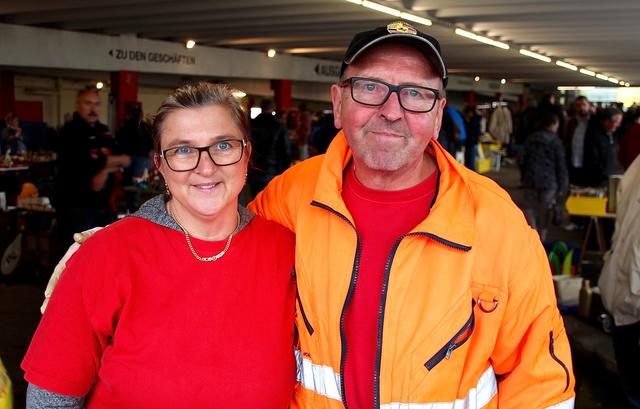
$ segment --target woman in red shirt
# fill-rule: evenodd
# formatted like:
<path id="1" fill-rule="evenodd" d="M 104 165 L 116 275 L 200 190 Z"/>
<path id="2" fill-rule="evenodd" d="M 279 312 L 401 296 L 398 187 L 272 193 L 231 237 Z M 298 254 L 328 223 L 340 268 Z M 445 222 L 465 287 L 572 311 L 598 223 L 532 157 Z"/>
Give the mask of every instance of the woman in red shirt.
<path id="1" fill-rule="evenodd" d="M 45 407 L 55 402 L 71 408 L 286 408 L 295 383 L 294 328 L 293 235 L 281 226 L 261 218 L 238 204 L 238 196 L 245 182 L 251 148 L 247 115 L 227 85 L 203 83 L 183 86 L 163 102 L 154 122 L 155 163 L 166 182 L 167 193 L 145 203 L 138 212 L 94 234 L 71 258 L 35 334 L 22 364 L 29 387 L 27 400 L 30 407 Z"/>

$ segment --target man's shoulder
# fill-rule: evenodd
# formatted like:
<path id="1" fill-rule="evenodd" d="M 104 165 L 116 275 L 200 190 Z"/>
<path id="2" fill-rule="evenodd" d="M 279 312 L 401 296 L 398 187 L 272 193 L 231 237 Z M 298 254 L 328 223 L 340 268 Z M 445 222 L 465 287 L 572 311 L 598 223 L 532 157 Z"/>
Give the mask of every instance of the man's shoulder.
<path id="1" fill-rule="evenodd" d="M 287 180 L 295 181 L 300 180 L 315 181 L 321 169 L 325 155 L 317 155 L 297 163 L 284 172 L 282 176 Z"/>
<path id="2" fill-rule="evenodd" d="M 509 216 L 513 217 L 521 215 L 521 211 L 513 201 L 511 197 L 507 191 L 490 178 L 468 170 L 467 183 L 476 209 L 487 209 L 498 215 Z"/>

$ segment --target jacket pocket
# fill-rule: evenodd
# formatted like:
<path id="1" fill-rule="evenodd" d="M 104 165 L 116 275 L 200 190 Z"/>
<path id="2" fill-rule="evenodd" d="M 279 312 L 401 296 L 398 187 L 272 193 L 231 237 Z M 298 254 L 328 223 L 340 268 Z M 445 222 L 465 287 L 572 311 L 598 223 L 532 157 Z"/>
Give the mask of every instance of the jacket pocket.
<path id="1" fill-rule="evenodd" d="M 448 342 L 444 345 L 429 359 L 424 364 L 425 368 L 430 371 L 444 359 L 450 359 L 452 353 L 457 349 L 466 343 L 471 336 L 475 328 L 475 316 L 474 311 L 475 301 L 471 300 L 472 309 L 471 307 L 471 314 L 468 319 L 464 324 Z"/>
<path id="2" fill-rule="evenodd" d="M 314 329 L 309 320 L 305 312 L 303 304 L 300 296 L 300 292 L 298 286 L 298 280 L 297 280 L 295 268 L 294 267 L 292 274 L 296 287 L 296 297 L 298 306 L 298 310 L 301 316 L 305 326 L 309 335 L 313 335 Z"/>
<path id="3" fill-rule="evenodd" d="M 557 357 L 554 351 L 554 340 L 553 331 L 550 331 L 549 336 L 549 352 L 553 360 L 557 362 L 562 368 L 564 371 L 566 375 L 566 384 L 565 388 L 563 392 L 566 392 L 570 384 L 570 375 L 569 370 L 567 366 L 562 360 Z"/>
<path id="4" fill-rule="evenodd" d="M 459 382 L 454 380 L 459 380 L 462 375 L 469 350 L 470 342 L 475 326 L 474 302 L 470 290 L 462 295 L 447 308 L 446 312 L 433 329 L 423 333 L 420 341 L 412 351 L 410 358 L 410 366 L 406 399 L 413 402 L 427 402 L 431 401 L 442 402 L 455 401 L 458 392 Z"/>

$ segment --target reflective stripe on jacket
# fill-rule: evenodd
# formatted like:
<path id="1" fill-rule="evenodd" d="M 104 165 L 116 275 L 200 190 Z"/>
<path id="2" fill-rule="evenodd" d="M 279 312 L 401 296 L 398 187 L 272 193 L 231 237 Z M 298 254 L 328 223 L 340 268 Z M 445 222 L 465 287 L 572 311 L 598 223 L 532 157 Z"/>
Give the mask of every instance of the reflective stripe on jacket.
<path id="1" fill-rule="evenodd" d="M 437 142 L 431 142 L 428 152 L 436 157 L 440 173 L 438 188 L 429 216 L 407 234 L 398 238 L 388 257 L 379 316 L 376 373 L 372 390 L 377 407 L 392 409 L 427 408 L 573 408 L 574 384 L 569 346 L 562 320 L 557 309 L 548 261 L 537 234 L 528 227 L 521 212 L 495 183 L 466 169 L 447 154 Z M 343 408 L 345 390 L 341 381 L 344 359 L 351 352 L 344 336 L 343 320 L 354 290 L 359 268 L 360 240 L 352 219 L 341 197 L 343 171 L 352 156 L 341 131 L 324 155 L 307 160 L 274 179 L 250 206 L 255 211 L 286 226 L 296 233 L 297 323 L 299 331 L 298 384 L 291 408 Z"/>

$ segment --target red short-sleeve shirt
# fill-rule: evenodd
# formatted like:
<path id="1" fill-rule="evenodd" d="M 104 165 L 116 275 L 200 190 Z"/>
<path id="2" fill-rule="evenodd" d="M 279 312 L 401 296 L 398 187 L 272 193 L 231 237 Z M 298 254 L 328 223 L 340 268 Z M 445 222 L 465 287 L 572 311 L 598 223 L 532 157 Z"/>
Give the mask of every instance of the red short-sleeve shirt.
<path id="1" fill-rule="evenodd" d="M 292 278 L 294 238 L 292 234 L 280 226 L 257 216 L 233 238 L 227 254 L 215 262 L 200 262 L 193 257 L 182 233 L 136 217 L 129 217 L 102 230 L 84 244 L 70 260 L 36 332 L 22 364 L 27 381 L 52 392 L 75 396 L 88 395 L 87 408 L 287 408 L 295 381 L 295 363 L 293 351 L 295 287 Z M 196 251 L 203 256 L 217 254 L 227 241 L 209 242 L 192 239 Z"/>

